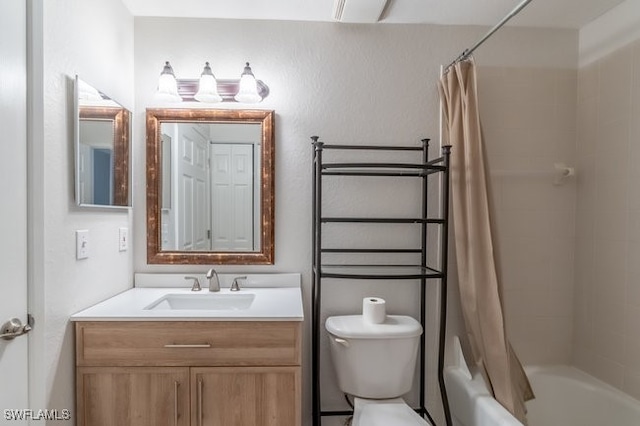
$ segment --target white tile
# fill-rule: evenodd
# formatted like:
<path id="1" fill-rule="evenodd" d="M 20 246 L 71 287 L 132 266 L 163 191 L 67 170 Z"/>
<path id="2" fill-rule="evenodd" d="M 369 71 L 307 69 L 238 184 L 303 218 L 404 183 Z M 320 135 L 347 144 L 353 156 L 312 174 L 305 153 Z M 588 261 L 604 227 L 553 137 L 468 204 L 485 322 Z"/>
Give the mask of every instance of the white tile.
<path id="1" fill-rule="evenodd" d="M 596 142 L 595 152 L 597 156 L 596 169 L 599 176 L 615 175 L 626 177 L 629 171 L 629 158 L 630 154 L 629 129 L 630 111 L 626 110 L 624 113 L 605 123 L 598 124 L 598 139 Z"/>
<path id="2" fill-rule="evenodd" d="M 547 313 L 552 319 L 559 321 L 566 321 L 570 322 L 573 320 L 574 300 L 574 291 L 572 287 L 564 289 L 555 289 L 549 293 L 549 300 L 546 307 Z"/>
<path id="3" fill-rule="evenodd" d="M 551 271 L 551 281 L 550 285 L 553 290 L 561 292 L 565 291 L 573 293 L 575 276 L 574 270 L 575 264 L 575 239 L 571 238 L 569 239 L 555 239 L 551 241 L 552 247 L 550 251 L 551 257 L 550 265 Z"/>
<path id="4" fill-rule="evenodd" d="M 625 349 L 625 364 L 627 368 L 640 373 L 640 343 L 633 341 L 627 341 Z"/>
<path id="5" fill-rule="evenodd" d="M 580 345 L 576 345 L 573 349 L 572 356 L 573 363 L 579 368 L 584 371 L 592 373 L 594 369 L 594 355 L 590 348 L 581 347 Z"/>
<path id="6" fill-rule="evenodd" d="M 600 63 L 599 71 L 598 96 L 600 104 L 599 113 L 599 119 L 601 123 L 608 123 L 619 118 L 620 114 L 627 114 L 630 108 L 632 72 L 632 48 L 628 46 L 603 59 Z"/>
<path id="7" fill-rule="evenodd" d="M 628 230 L 628 240 L 634 242 L 640 242 L 640 209 L 629 209 L 628 214 L 627 224 Z"/>
<path id="8" fill-rule="evenodd" d="M 601 356 L 597 355 L 593 357 L 593 368 L 590 372 L 596 377 L 618 388 L 622 388 L 624 381 L 624 366 L 621 364 Z"/>
<path id="9" fill-rule="evenodd" d="M 625 299 L 627 304 L 630 306 L 640 308 L 640 242 L 636 241 L 628 242 L 627 262 L 628 264 L 627 269 L 628 269 L 626 281 L 626 295 Z M 640 331 L 640 316 L 637 326 Z"/>
<path id="10" fill-rule="evenodd" d="M 628 239 L 628 215 L 626 209 L 619 209 L 612 205 L 610 205 L 608 210 L 606 204 L 599 204 L 595 212 L 594 231 L 594 236 L 597 241 L 614 241 L 623 242 Z"/>
<path id="11" fill-rule="evenodd" d="M 598 94 L 598 63 L 596 62 L 580 69 L 578 73 L 578 98 L 581 102 L 586 99 L 596 98 Z"/>
<path id="12" fill-rule="evenodd" d="M 601 338 L 606 335 L 612 341 L 617 338 L 621 339 L 617 342 L 622 345 L 624 336 L 625 326 L 625 308 L 624 304 L 618 304 L 606 302 L 598 300 L 595 304 L 594 333 L 594 342 L 597 346 L 601 344 Z M 621 363 L 623 359 L 618 359 Z M 623 348 L 617 348 L 621 350 Z"/>
<path id="13" fill-rule="evenodd" d="M 625 321 L 624 332 L 627 340 L 627 344 L 640 345 L 640 307 L 636 306 L 630 306 L 628 305 L 625 310 Z"/>
<path id="14" fill-rule="evenodd" d="M 625 371 L 623 388 L 622 389 L 628 394 L 634 398 L 640 400 L 640 371 L 633 370 L 626 368 Z"/>
<path id="15" fill-rule="evenodd" d="M 598 143 L 598 122 L 597 117 L 598 109 L 597 98 L 593 97 L 579 101 L 577 107 L 576 119 L 577 125 L 577 136 L 576 143 L 577 155 L 580 157 L 592 155 L 595 153 L 596 144 Z"/>

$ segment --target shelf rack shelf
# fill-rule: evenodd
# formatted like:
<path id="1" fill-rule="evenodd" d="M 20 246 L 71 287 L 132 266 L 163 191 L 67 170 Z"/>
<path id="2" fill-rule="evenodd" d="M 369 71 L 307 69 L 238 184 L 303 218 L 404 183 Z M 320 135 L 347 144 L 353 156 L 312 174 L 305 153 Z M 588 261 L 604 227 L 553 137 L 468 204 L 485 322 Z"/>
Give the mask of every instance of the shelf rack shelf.
<path id="1" fill-rule="evenodd" d="M 322 411 L 320 381 L 320 337 L 323 332 L 321 321 L 321 305 L 322 285 L 323 279 L 370 280 L 420 280 L 420 322 L 425 330 L 426 292 L 427 281 L 436 280 L 440 283 L 438 353 L 438 379 L 447 426 L 452 425 L 443 374 L 444 364 L 444 351 L 447 308 L 447 270 L 449 183 L 449 169 L 450 147 L 444 145 L 440 158 L 428 159 L 429 138 L 422 140 L 422 146 L 338 145 L 322 143 L 316 135 L 312 138 L 313 150 L 313 207 L 312 322 L 312 340 L 313 426 L 321 426 L 323 416 L 349 415 L 351 411 Z M 356 217 L 324 216 L 322 210 L 323 178 L 337 176 L 418 178 L 422 180 L 421 191 L 421 217 Z M 396 224 L 420 227 L 421 247 L 388 248 L 324 247 L 322 237 L 323 227 L 333 223 L 354 224 Z M 323 162 L 323 152 L 328 150 L 371 151 L 406 151 L 421 154 L 419 161 L 403 162 Z M 330 264 L 322 262 L 324 253 L 334 256 L 361 254 L 379 254 L 412 255 L 414 259 L 400 264 L 382 265 L 377 263 L 367 264 L 352 264 L 345 262 Z M 438 217 L 428 217 L 428 177 L 441 174 L 440 187 L 440 211 Z M 427 263 L 427 246 L 429 239 L 428 225 L 440 226 L 439 268 L 430 267 Z M 422 333 L 420 345 L 420 407 L 415 409 L 420 415 L 425 416 L 435 425 L 433 418 L 425 406 L 425 333 Z M 414 262 L 419 255 L 419 264 Z"/>
<path id="2" fill-rule="evenodd" d="M 324 278 L 371 279 L 437 279 L 445 276 L 442 272 L 420 265 L 357 265 L 347 264 L 331 265 L 323 264 L 320 270 L 320 275 Z"/>

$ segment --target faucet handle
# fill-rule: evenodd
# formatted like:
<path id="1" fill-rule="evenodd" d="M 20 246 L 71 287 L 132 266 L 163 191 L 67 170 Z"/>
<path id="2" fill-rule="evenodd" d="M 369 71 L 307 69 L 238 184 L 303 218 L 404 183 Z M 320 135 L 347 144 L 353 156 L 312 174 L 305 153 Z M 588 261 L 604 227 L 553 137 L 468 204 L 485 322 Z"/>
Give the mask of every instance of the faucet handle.
<path id="1" fill-rule="evenodd" d="M 242 279 L 246 280 L 247 278 L 247 276 L 241 276 L 234 278 L 234 279 L 231 286 L 230 291 L 239 291 L 240 289 L 239 283 L 238 280 L 242 280 Z"/>
<path id="2" fill-rule="evenodd" d="M 193 284 L 191 290 L 192 291 L 201 291 L 202 289 L 198 278 L 193 276 L 187 276 L 183 278 L 186 280 L 193 280 Z"/>

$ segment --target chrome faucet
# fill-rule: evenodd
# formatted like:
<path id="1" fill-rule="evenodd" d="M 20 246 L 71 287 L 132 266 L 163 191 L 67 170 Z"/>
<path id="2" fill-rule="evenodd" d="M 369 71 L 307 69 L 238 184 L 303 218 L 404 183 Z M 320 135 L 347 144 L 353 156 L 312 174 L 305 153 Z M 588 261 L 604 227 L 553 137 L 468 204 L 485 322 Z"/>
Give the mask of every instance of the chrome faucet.
<path id="1" fill-rule="evenodd" d="M 238 280 L 242 280 L 242 279 L 246 280 L 247 278 L 247 276 L 241 276 L 234 278 L 230 291 L 239 291 L 240 289 L 239 283 Z"/>
<path id="2" fill-rule="evenodd" d="M 212 292 L 219 292 L 220 290 L 220 286 L 219 279 L 217 273 L 212 267 L 206 274 L 206 278 L 208 279 L 209 283 L 209 291 Z"/>
<path id="3" fill-rule="evenodd" d="M 198 278 L 193 276 L 185 276 L 184 279 L 187 280 L 193 280 L 191 291 L 201 291 L 202 289 Z"/>

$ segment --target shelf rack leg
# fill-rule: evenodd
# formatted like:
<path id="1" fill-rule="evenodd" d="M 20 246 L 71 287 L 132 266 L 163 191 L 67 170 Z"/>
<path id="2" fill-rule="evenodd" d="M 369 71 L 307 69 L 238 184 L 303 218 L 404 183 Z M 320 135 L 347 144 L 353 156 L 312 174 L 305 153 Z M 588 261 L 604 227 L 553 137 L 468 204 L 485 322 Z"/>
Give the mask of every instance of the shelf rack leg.
<path id="1" fill-rule="evenodd" d="M 438 358 L 438 377 L 445 420 L 447 426 L 452 426 L 452 422 L 449 403 L 444 378 L 444 364 L 446 336 L 447 302 L 448 285 L 447 281 L 448 243 L 448 232 L 450 176 L 450 161 L 451 145 L 446 145 L 442 147 L 445 170 L 443 175 L 441 184 L 442 202 L 441 210 L 444 221 L 441 230 L 441 254 L 442 264 L 441 268 L 444 273 L 441 281 L 440 308 L 441 306 L 440 319 L 439 351 Z"/>
<path id="2" fill-rule="evenodd" d="M 431 416 L 426 408 L 426 393 L 425 389 L 426 373 L 426 286 L 427 282 L 425 278 L 420 279 L 420 321 L 424 330 L 421 336 L 420 343 L 420 392 L 419 390 L 421 414 L 427 414 L 429 420 L 433 423 Z M 427 268 L 427 262 L 428 226 L 426 222 L 421 225 L 421 267 Z M 427 173 L 422 176 L 422 218 L 428 218 L 428 185 L 429 181 Z M 429 145 L 430 139 L 422 139 L 423 147 L 423 165 L 429 162 Z"/>
<path id="3" fill-rule="evenodd" d="M 320 379 L 320 367 L 319 363 L 320 353 L 320 328 L 321 292 L 320 280 L 321 251 L 321 207 L 322 184 L 321 179 L 322 173 L 322 158 L 323 142 L 320 142 L 318 136 L 311 137 L 314 147 L 313 193 L 312 204 L 313 214 L 312 212 L 313 228 L 312 241 L 313 245 L 312 276 L 313 274 L 312 287 L 313 300 L 312 305 L 312 404 L 313 426 L 321 426 L 321 402 Z"/>

